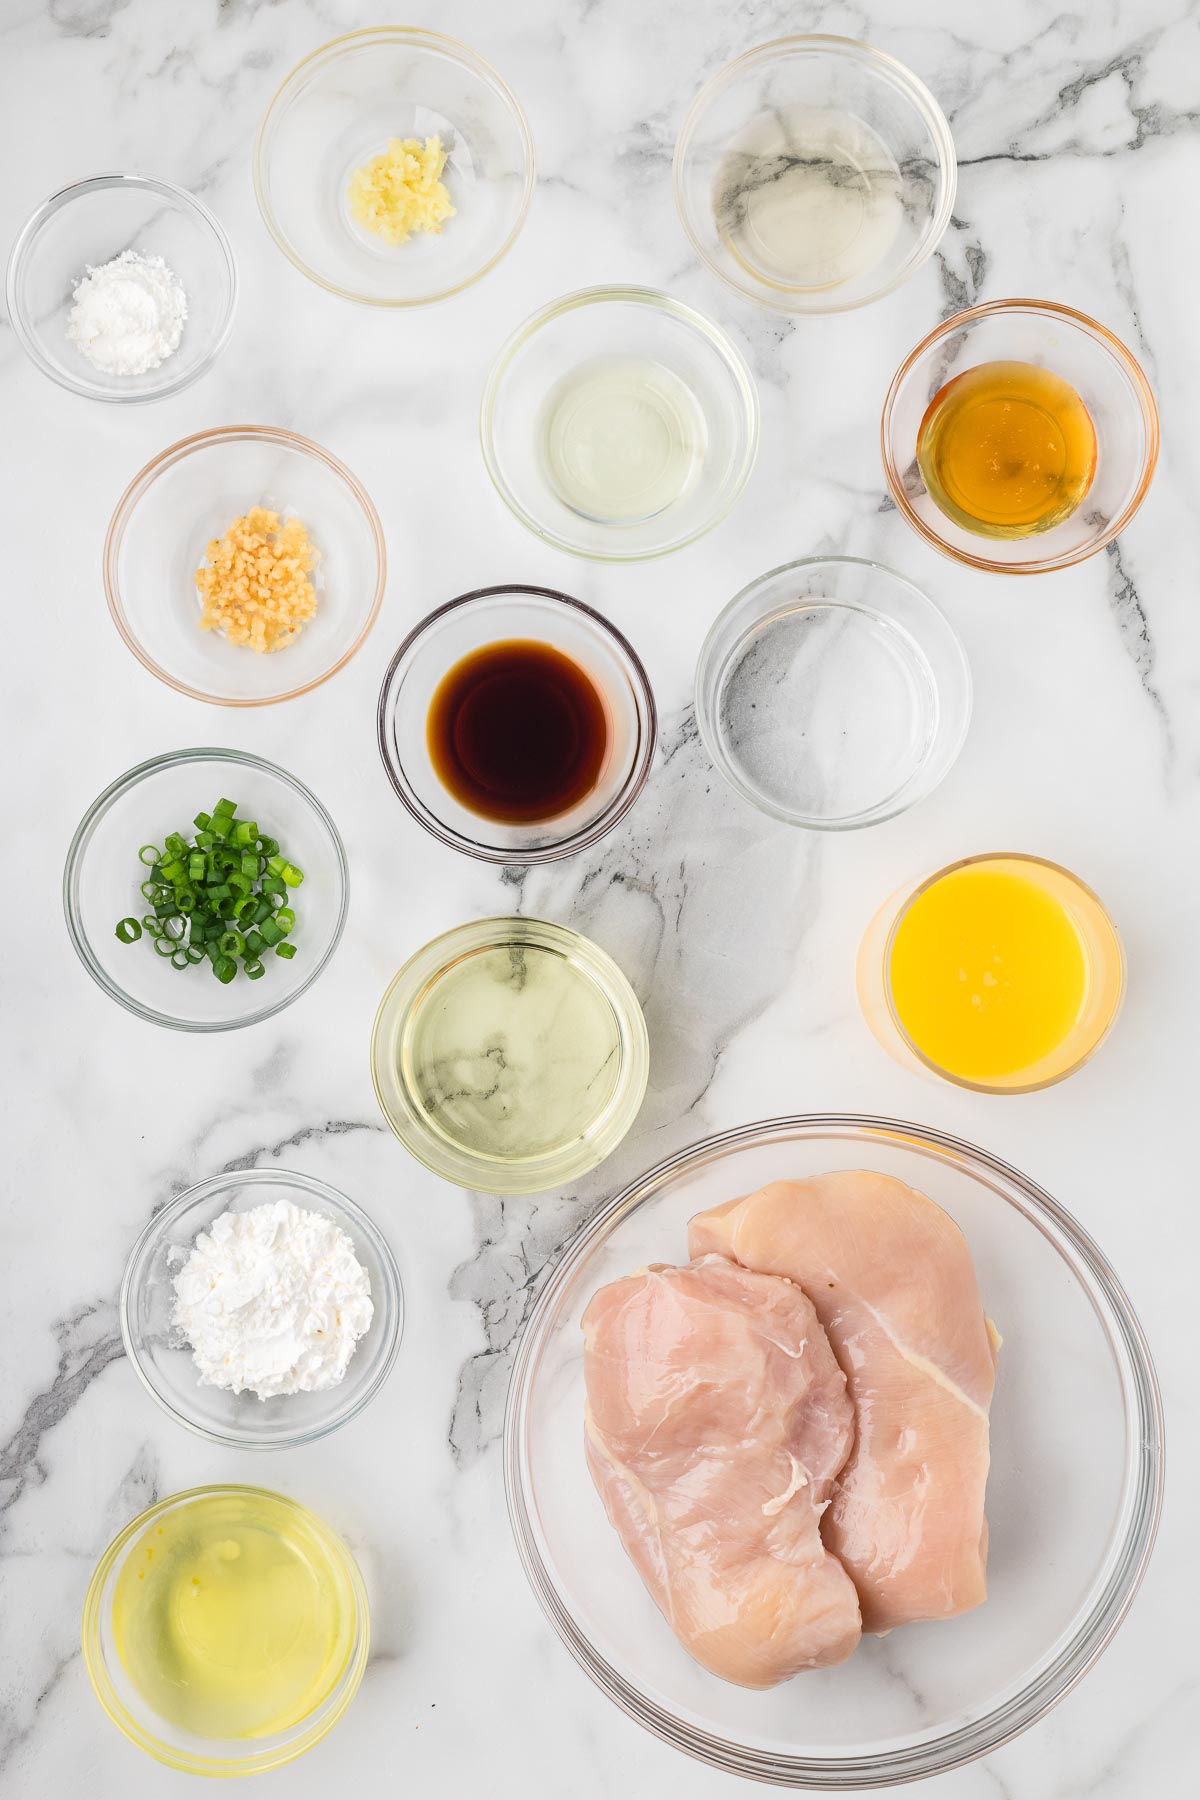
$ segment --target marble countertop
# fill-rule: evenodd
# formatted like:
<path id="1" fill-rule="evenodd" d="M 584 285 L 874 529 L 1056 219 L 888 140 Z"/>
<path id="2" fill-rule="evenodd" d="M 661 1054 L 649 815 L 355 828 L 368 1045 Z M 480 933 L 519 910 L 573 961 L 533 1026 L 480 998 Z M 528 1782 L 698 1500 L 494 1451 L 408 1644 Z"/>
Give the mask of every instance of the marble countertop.
<path id="1" fill-rule="evenodd" d="M 1155 1349 L 1168 1408 L 1171 1474 L 1159 1550 L 1130 1618 L 1082 1687 L 1021 1740 L 938 1783 L 941 1800 L 1182 1800 L 1195 1793 L 1200 1684 L 1191 1619 L 1197 1582 L 1196 1209 L 1184 1158 L 1194 1093 L 1200 802 L 1200 627 L 1194 555 L 1200 397 L 1194 312 L 1200 261 L 1189 196 L 1200 181 L 1200 8 L 1171 0 L 782 4 L 780 0 L 529 0 L 356 8 L 346 0 L 5 0 L 0 12 L 0 242 L 57 186 L 114 166 L 167 176 L 205 197 L 231 233 L 242 280 L 235 334 L 214 371 L 182 396 L 138 409 L 104 408 L 57 390 L 1 332 L 7 647 L 1 671 L 9 877 L 4 884 L 4 1380 L 0 1387 L 0 1788 L 8 1800 L 159 1800 L 189 1786 L 130 1748 L 94 1705 L 78 1652 L 79 1606 L 93 1560 L 115 1530 L 153 1498 L 205 1480 L 262 1479 L 311 1503 L 349 1537 L 373 1593 L 374 1655 L 350 1716 L 309 1757 L 262 1782 L 289 1800 L 330 1792 L 644 1800 L 672 1786 L 718 1800 L 750 1786 L 686 1762 L 617 1713 L 574 1665 L 528 1593 L 508 1532 L 498 1448 L 510 1356 L 539 1277 L 590 1203 L 654 1159 L 708 1131 L 777 1112 L 847 1109 L 914 1119 L 974 1140 L 1032 1174 L 1093 1231 L 1125 1281 Z M 62 858 L 77 818 L 106 782 L 147 755 L 194 743 L 234 744 L 285 762 L 316 789 L 343 829 L 352 869 L 351 921 L 335 962 L 310 994 L 275 1020 L 217 1039 L 160 1033 L 113 1006 L 71 956 L 57 895 Z M 398 1368 L 365 1414 L 316 1448 L 263 1459 L 211 1449 L 153 1407 L 122 1356 L 114 1300 L 127 1248 L 155 1207 L 203 1175 L 256 1162 L 311 1170 L 369 1205 L 400 1257 L 410 1310 Z M 668 174 L 675 129 L 700 80 L 749 44 L 801 29 L 865 36 L 918 70 L 948 111 L 961 160 L 956 216 L 939 251 L 910 284 L 868 312 L 793 322 L 737 301 L 698 267 L 673 213 Z M 135 663 L 109 623 L 99 576 L 103 531 L 127 478 L 162 447 L 193 430 L 245 419 L 296 428 L 342 455 L 376 499 L 389 538 L 389 589 L 371 641 L 333 683 L 290 705 L 235 714 L 178 698 Z M 332 35 L 386 17 L 460 35 L 494 61 L 526 103 L 540 158 L 537 195 L 518 246 L 486 280 L 451 302 L 398 317 L 343 304 L 305 281 L 274 249 L 257 215 L 249 176 L 253 134 L 268 97 L 291 64 Z M 611 615 L 646 660 L 664 721 L 652 783 L 621 830 L 588 855 L 527 875 L 472 863 L 433 843 L 394 802 L 374 746 L 373 705 L 386 660 L 411 623 L 446 597 L 505 579 L 562 587 Z M 579 926 L 619 959 L 644 1000 L 653 1049 L 651 1093 L 627 1144 L 578 1194 L 508 1202 L 453 1190 L 415 1165 L 385 1129 L 370 1087 L 367 1035 L 379 994 L 404 957 L 452 923 L 514 909 Z M 703 544 L 651 565 L 608 570 L 544 548 L 495 499 L 475 444 L 476 401 L 494 349 L 522 318 L 561 291 L 615 279 L 659 285 L 710 312 L 745 349 L 762 393 L 763 441 L 757 470 L 736 512 Z M 937 557 L 882 502 L 877 413 L 891 371 L 932 322 L 976 300 L 1031 293 L 1073 304 L 1109 324 L 1142 358 L 1163 408 L 1165 451 L 1149 501 L 1120 544 L 1075 570 L 1028 582 L 975 575 Z M 958 626 L 975 669 L 976 715 L 965 751 L 944 787 L 909 816 L 836 839 L 790 832 L 747 810 L 708 768 L 689 709 L 693 659 L 716 609 L 761 570 L 824 548 L 880 556 L 926 587 Z M 1020 847 L 1067 862 L 1105 895 L 1128 941 L 1130 997 L 1114 1041 L 1072 1082 L 1029 1098 L 995 1100 L 931 1083 L 890 1062 L 859 1019 L 853 986 L 854 947 L 881 896 L 957 854 Z"/>

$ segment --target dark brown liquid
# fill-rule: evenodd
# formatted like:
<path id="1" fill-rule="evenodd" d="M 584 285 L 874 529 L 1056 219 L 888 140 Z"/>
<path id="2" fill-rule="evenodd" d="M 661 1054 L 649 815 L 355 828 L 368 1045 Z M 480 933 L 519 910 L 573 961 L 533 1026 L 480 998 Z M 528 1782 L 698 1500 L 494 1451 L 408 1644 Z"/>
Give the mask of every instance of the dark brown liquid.
<path id="1" fill-rule="evenodd" d="M 534 640 L 509 640 L 485 646 L 464 658 L 445 675 L 434 694 L 427 720 L 427 746 L 437 777 L 460 804 L 489 819 L 509 823 L 540 823 L 565 813 L 595 788 L 605 761 L 609 738 L 608 716 L 602 697 L 585 670 L 552 646 Z"/>

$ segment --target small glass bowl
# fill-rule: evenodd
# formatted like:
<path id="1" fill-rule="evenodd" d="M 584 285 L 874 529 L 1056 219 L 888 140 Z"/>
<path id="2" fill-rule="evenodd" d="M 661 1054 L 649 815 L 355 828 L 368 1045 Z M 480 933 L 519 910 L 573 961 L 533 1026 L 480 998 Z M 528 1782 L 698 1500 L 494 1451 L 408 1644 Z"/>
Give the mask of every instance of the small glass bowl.
<path id="1" fill-rule="evenodd" d="M 647 675 L 634 650 L 612 624 L 581 602 L 554 590 L 520 586 L 501 586 L 472 592 L 444 604 L 419 623 L 400 646 L 385 676 L 378 704 L 378 743 L 386 772 L 397 794 L 413 817 L 444 844 L 484 861 L 525 865 L 548 862 L 577 853 L 598 841 L 624 817 L 646 784 L 657 740 L 657 711 Z M 445 674 L 464 657 L 491 643 L 528 638 L 553 646 L 588 672 L 604 702 L 609 728 L 608 754 L 595 788 L 564 815 L 548 824 L 512 824 L 484 819 L 460 804 L 439 780 L 427 746 L 427 719 L 434 694 Z"/>
<path id="2" fill-rule="evenodd" d="M 736 504 L 752 472 L 758 448 L 759 416 L 757 392 L 746 362 L 729 338 L 700 313 L 657 290 L 637 287 L 600 287 L 567 295 L 535 313 L 507 340 L 489 374 L 481 405 L 481 443 L 487 470 L 506 505 L 537 536 L 563 550 L 598 560 L 627 561 L 663 555 L 695 540 L 717 525 Z M 649 516 L 630 521 L 590 517 L 565 500 L 549 479 L 542 454 L 550 407 L 566 381 L 593 366 L 617 364 L 653 365 L 669 385 L 669 394 L 685 399 L 689 428 L 701 442 L 680 496 Z"/>
<path id="3" fill-rule="evenodd" d="M 954 144 L 945 116 L 927 88 L 896 59 L 857 40 L 813 34 L 778 40 L 749 51 L 725 67 L 700 90 L 681 128 L 674 159 L 673 182 L 677 211 L 695 250 L 713 273 L 743 295 L 788 314 L 835 313 L 866 305 L 900 286 L 931 255 L 951 219 L 957 178 Z"/>
<path id="4" fill-rule="evenodd" d="M 567 928 L 535 919 L 507 916 L 462 925 L 432 940 L 401 968 L 380 1002 L 372 1033 L 371 1060 L 376 1096 L 392 1130 L 413 1156 L 440 1177 L 467 1189 L 501 1195 L 526 1195 L 564 1186 L 591 1170 L 615 1150 L 635 1120 L 645 1095 L 649 1069 L 648 1035 L 640 1005 L 627 978 L 609 956 L 587 938 Z M 438 1116 L 423 1080 L 422 1055 L 439 1023 L 453 1016 L 458 987 L 473 963 L 499 955 L 507 959 L 509 980 L 519 965 L 523 992 L 539 963 L 550 974 L 555 960 L 564 961 L 591 1013 L 588 1030 L 601 1019 L 616 1040 L 615 1071 L 593 1105 L 599 1070 L 581 1068 L 571 1127 L 562 1138 L 518 1155 L 493 1154 L 451 1133 Z M 503 1024 L 487 1017 L 477 1049 L 456 1040 L 447 1052 L 460 1093 L 473 1105 L 480 1085 L 472 1069 L 483 1063 L 491 1085 L 482 1100 L 498 1099 L 492 1115 L 499 1131 L 521 1116 L 523 1080 L 535 1086 L 523 1109 L 545 1124 L 544 1079 L 528 1047 L 509 1048 Z M 581 1030 L 579 1053 L 586 1063 L 588 1046 Z"/>
<path id="5" fill-rule="evenodd" d="M 1159 424 L 1156 404 L 1144 374 L 1127 348 L 1107 328 L 1072 308 L 1038 300 L 1010 299 L 991 302 L 959 313 L 937 327 L 910 352 L 893 379 L 884 404 L 881 426 L 882 457 L 888 486 L 899 512 L 923 538 L 948 557 L 974 568 L 1008 574 L 1033 574 L 1071 566 L 1099 552 L 1127 526 L 1147 494 L 1159 453 Z M 1096 472 L 1090 488 L 1073 514 L 1049 530 L 1025 538 L 1005 540 L 970 533 L 941 511 L 925 487 L 916 459 L 918 432 L 930 402 L 950 379 L 975 366 L 992 361 L 1023 361 L 1050 369 L 1075 387 L 1090 415 L 1097 438 Z"/>
<path id="6" fill-rule="evenodd" d="M 566 1246 L 537 1295 L 517 1344 L 504 1426 L 505 1483 L 511 1521 L 525 1572 L 553 1628 L 589 1677 L 626 1713 L 666 1742 L 730 1774 L 826 1795 L 919 1781 L 988 1754 L 1038 1721 L 1083 1678 L 1115 1634 L 1133 1602 L 1153 1549 L 1163 1493 L 1163 1412 L 1151 1355 L 1133 1308 L 1104 1254 L 1062 1204 L 1001 1159 L 949 1134 L 903 1121 L 833 1113 L 761 1121 L 713 1135 L 660 1162 L 598 1208 Z M 992 1462 L 987 1494 L 989 1595 L 985 1604 L 959 1618 L 909 1626 L 863 1642 L 844 1666 L 807 1672 L 767 1693 L 738 1688 L 703 1669 L 678 1645 L 607 1519 L 584 1457 L 583 1313 L 597 1288 L 649 1264 L 686 1259 L 687 1221 L 700 1211 L 774 1181 L 809 1178 L 836 1169 L 876 1170 L 917 1188 L 948 1212 L 967 1237 L 984 1301 L 1003 1337 L 991 1416 Z"/>
<path id="7" fill-rule="evenodd" d="M 341 836 L 321 802 L 291 774 L 250 753 L 212 747 L 178 750 L 141 763 L 113 782 L 89 807 L 73 837 L 64 870 L 63 893 L 68 932 L 85 969 L 105 992 L 134 1015 L 173 1030 L 209 1032 L 240 1028 L 270 1018 L 300 997 L 318 978 L 340 942 L 348 907 L 348 868 Z M 275 837 L 305 877 L 294 893 L 296 955 L 291 961 L 268 955 L 265 974 L 255 982 L 240 974 L 225 986 L 203 965 L 177 971 L 144 937 L 131 945 L 116 938 L 115 925 L 126 916 L 141 919 L 147 904 L 139 889 L 145 873 L 138 859 L 139 845 L 158 844 L 173 830 L 186 833 L 198 810 L 208 811 L 221 796 L 233 799 L 241 816 L 256 820 L 265 834 Z"/>
<path id="8" fill-rule="evenodd" d="M 1062 1081 L 1088 1063 L 1111 1034 L 1123 1005 L 1126 982 L 1126 960 L 1122 940 L 1108 909 L 1090 887 L 1070 871 L 1046 859 L 1022 853 L 990 852 L 963 858 L 892 894 L 875 915 L 861 941 L 855 969 L 861 1013 L 882 1047 L 906 1067 L 976 1092 L 999 1095 L 1033 1093 Z M 1037 1064 L 990 1082 L 973 1081 L 937 1063 L 920 1048 L 902 1022 L 892 990 L 891 955 L 900 928 L 915 902 L 937 883 L 958 870 L 988 864 L 1033 875 L 1070 918 L 1086 954 L 1088 982 L 1085 1004 L 1069 1035 Z"/>
<path id="9" fill-rule="evenodd" d="M 303 1173 L 277 1169 L 254 1169 L 223 1173 L 191 1187 L 152 1216 L 131 1251 L 120 1289 L 119 1316 L 124 1348 L 142 1384 L 172 1418 L 208 1441 L 233 1449 L 287 1449 L 311 1442 L 346 1424 L 369 1403 L 393 1368 L 403 1330 L 403 1294 L 395 1259 L 383 1235 L 359 1206 L 330 1186 Z M 190 1346 L 174 1330 L 174 1280 L 199 1236 L 224 1212 L 245 1212 L 281 1199 L 328 1217 L 351 1238 L 359 1262 L 367 1270 L 374 1309 L 371 1325 L 356 1346 L 343 1381 L 327 1391 L 274 1396 L 266 1400 L 200 1383 Z"/>
<path id="10" fill-rule="evenodd" d="M 905 577 L 870 560 L 838 556 L 806 558 L 771 571 L 744 588 L 717 618 L 700 652 L 694 700 L 701 737 L 716 767 L 735 790 L 773 818 L 815 830 L 850 830 L 890 819 L 931 793 L 951 768 L 965 740 L 971 709 L 971 676 L 963 647 L 941 611 Z"/>
<path id="11" fill-rule="evenodd" d="M 270 102 L 258 136 L 254 164 L 255 191 L 264 221 L 277 246 L 306 277 L 344 298 L 384 308 L 428 304 L 457 293 L 487 273 L 509 250 L 524 223 L 534 186 L 534 152 L 528 124 L 517 98 L 491 66 L 468 47 L 440 34 L 407 27 L 381 27 L 349 33 L 316 50 L 291 72 Z M 442 178 L 456 211 L 439 234 L 415 234 L 400 246 L 390 246 L 357 225 L 348 210 L 347 189 L 352 172 L 385 150 L 389 139 L 440 137 L 448 158 Z"/>
<path id="12" fill-rule="evenodd" d="M 237 283 L 233 253 L 221 224 L 201 202 L 174 184 L 139 175 L 105 174 L 80 181 L 52 195 L 32 214 L 15 241 L 7 268 L 7 307 L 17 338 L 37 368 L 60 385 L 86 398 L 121 403 L 144 402 L 180 392 L 206 373 L 228 341 L 233 322 Z M 66 336 L 75 285 L 91 267 L 100 267 L 127 249 L 163 258 L 185 288 L 188 313 L 179 347 L 156 368 L 139 375 L 118 375 L 96 369 Z"/>
<path id="13" fill-rule="evenodd" d="M 258 426 L 229 426 L 196 434 L 169 447 L 138 473 L 120 499 L 108 530 L 102 559 L 109 611 L 125 643 L 145 668 L 179 693 L 220 706 L 253 706 L 291 699 L 325 682 L 346 664 L 365 641 L 378 615 L 387 578 L 383 528 L 370 497 L 349 469 L 315 442 L 284 430 Z M 318 610 L 292 643 L 275 653 L 261 653 L 229 642 L 221 631 L 199 629 L 202 606 L 194 575 L 206 562 L 208 543 L 221 537 L 233 521 L 257 506 L 301 519 L 320 558 L 311 574 Z"/>
<path id="14" fill-rule="evenodd" d="M 161 1717 L 148 1704 L 130 1680 L 121 1661 L 112 1625 L 113 1596 L 124 1562 L 152 1524 L 170 1512 L 218 1495 L 233 1501 L 260 1499 L 268 1490 L 225 1483 L 192 1489 L 164 1498 L 134 1518 L 117 1534 L 97 1563 L 86 1594 L 82 1622 L 82 1653 L 89 1680 L 102 1709 L 130 1742 L 159 1762 L 189 1774 L 217 1777 L 249 1776 L 290 1763 L 313 1747 L 339 1722 L 354 1698 L 367 1666 L 370 1637 L 368 1597 L 361 1573 L 345 1542 L 318 1516 L 286 1496 L 270 1493 L 268 1498 L 292 1512 L 307 1535 L 315 1535 L 341 1576 L 345 1596 L 353 1609 L 350 1651 L 329 1692 L 312 1712 L 288 1729 L 264 1738 L 220 1740 L 199 1736 Z"/>

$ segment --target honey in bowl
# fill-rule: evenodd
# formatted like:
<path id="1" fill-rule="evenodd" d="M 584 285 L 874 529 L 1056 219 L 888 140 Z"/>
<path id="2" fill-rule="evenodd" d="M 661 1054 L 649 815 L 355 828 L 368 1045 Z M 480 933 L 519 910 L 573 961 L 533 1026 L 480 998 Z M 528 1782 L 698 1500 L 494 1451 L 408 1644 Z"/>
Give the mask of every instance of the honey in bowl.
<path id="1" fill-rule="evenodd" d="M 456 801 L 479 816 L 506 824 L 536 824 L 550 821 L 570 811 L 597 787 L 607 759 L 610 739 L 608 708 L 593 679 L 579 664 L 553 646 L 536 640 L 519 639 L 492 643 L 470 653 L 451 668 L 435 690 L 427 718 L 427 746 L 436 776 Z"/>
<path id="2" fill-rule="evenodd" d="M 994 538 L 1019 539 L 1047 531 L 1070 516 L 1086 496 L 1095 474 L 1097 456 L 1096 431 L 1082 398 L 1070 383 L 1049 369 L 1025 362 L 995 361 L 972 367 L 945 384 L 928 406 L 917 436 L 917 463 L 931 497 L 943 513 L 969 532 Z"/>

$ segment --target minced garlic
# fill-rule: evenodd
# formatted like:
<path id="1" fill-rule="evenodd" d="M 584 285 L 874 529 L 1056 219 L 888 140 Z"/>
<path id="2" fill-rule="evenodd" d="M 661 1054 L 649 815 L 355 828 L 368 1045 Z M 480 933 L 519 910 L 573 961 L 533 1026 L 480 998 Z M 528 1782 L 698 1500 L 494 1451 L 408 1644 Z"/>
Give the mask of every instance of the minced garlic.
<path id="1" fill-rule="evenodd" d="M 456 213 L 440 177 L 446 164 L 446 153 L 438 136 L 424 140 L 424 146 L 415 138 L 389 140 L 386 151 L 352 172 L 347 190 L 351 213 L 356 222 L 394 247 L 405 243 L 414 231 L 439 234 L 444 221 Z"/>
<path id="2" fill-rule="evenodd" d="M 310 544 L 304 524 L 292 516 L 280 526 L 278 513 L 257 506 L 231 523 L 221 539 L 213 539 L 207 547 L 207 564 L 195 572 L 196 585 L 203 602 L 200 629 L 222 631 L 229 642 L 263 654 L 285 648 L 316 613 L 317 600 L 309 575 L 319 559 L 319 552 Z"/>

